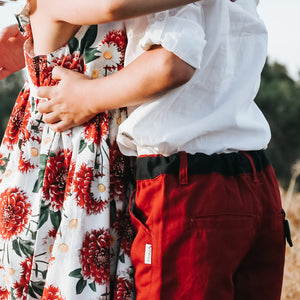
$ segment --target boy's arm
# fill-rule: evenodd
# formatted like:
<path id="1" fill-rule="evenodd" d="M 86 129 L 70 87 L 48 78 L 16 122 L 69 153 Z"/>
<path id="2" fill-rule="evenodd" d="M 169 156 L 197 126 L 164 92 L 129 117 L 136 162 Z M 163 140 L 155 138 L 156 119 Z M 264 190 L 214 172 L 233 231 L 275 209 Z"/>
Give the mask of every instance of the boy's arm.
<path id="1" fill-rule="evenodd" d="M 22 69 L 25 65 L 23 53 L 23 46 L 25 39 L 20 32 L 17 25 L 12 25 L 5 28 L 0 31 L 0 80 L 8 76 L 13 73 Z"/>
<path id="2" fill-rule="evenodd" d="M 50 98 L 50 100 L 41 102 L 38 108 L 40 112 L 44 114 L 43 120 L 50 125 L 51 130 L 60 132 L 81 124 L 89 120 L 97 114 L 106 110 L 127 106 L 136 105 L 150 100 L 160 93 L 165 92 L 181 85 L 188 81 L 192 76 L 195 69 L 183 61 L 172 53 L 159 46 L 156 46 L 143 54 L 122 70 L 114 74 L 104 78 L 92 80 L 81 74 L 65 69 L 59 67 L 55 68 L 53 74 L 54 78 L 60 79 L 60 83 L 54 87 L 40 87 L 38 91 L 39 97 Z"/>
<path id="3" fill-rule="evenodd" d="M 62 79 L 60 84 L 56 87 L 45 87 L 40 90 L 40 97 L 51 98 L 49 102 L 41 103 L 39 111 L 45 114 L 44 119 L 46 123 L 51 124 L 51 128 L 56 131 L 61 131 L 79 124 L 90 119 L 98 113 L 108 109 L 134 105 L 142 103 L 158 93 L 174 88 L 190 79 L 195 69 L 201 67 L 202 55 L 205 44 L 205 33 L 203 29 L 203 17 L 201 4 L 197 3 L 184 6 L 175 10 L 164 12 L 163 19 L 154 16 L 149 17 L 149 25 L 142 39 L 134 40 L 134 33 L 140 23 L 132 23 L 128 30 L 133 32 L 131 41 L 134 45 L 138 43 L 144 50 L 148 50 L 136 58 L 137 53 L 130 56 L 130 46 L 127 50 L 127 62 L 133 61 L 124 69 L 108 77 L 93 81 L 88 80 L 82 81 L 80 75 L 69 73 L 68 77 L 64 77 L 67 73 L 58 74 L 54 73 L 54 77 Z M 71 90 L 73 95 L 69 94 Z"/>

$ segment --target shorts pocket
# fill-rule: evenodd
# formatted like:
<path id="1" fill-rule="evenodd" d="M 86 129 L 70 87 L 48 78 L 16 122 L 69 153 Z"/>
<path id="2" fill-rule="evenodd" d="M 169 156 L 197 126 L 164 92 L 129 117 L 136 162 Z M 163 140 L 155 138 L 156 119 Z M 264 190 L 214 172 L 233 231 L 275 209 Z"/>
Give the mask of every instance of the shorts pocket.
<path id="1" fill-rule="evenodd" d="M 190 220 L 190 224 L 192 228 L 196 227 L 197 228 L 210 230 L 209 229 L 227 230 L 225 229 L 237 229 L 247 227 L 251 224 L 253 226 L 256 219 L 256 216 L 249 214 L 218 214 L 214 215 L 200 216 L 191 217 Z"/>
<path id="2" fill-rule="evenodd" d="M 150 230 L 139 217 L 136 213 L 135 200 L 135 193 L 131 196 L 130 203 L 130 214 L 132 222 L 136 228 L 137 232 L 136 236 L 133 242 L 131 249 L 131 257 L 132 263 L 135 269 L 135 282 L 138 299 L 148 299 L 151 291 L 152 271 L 152 238 Z"/>

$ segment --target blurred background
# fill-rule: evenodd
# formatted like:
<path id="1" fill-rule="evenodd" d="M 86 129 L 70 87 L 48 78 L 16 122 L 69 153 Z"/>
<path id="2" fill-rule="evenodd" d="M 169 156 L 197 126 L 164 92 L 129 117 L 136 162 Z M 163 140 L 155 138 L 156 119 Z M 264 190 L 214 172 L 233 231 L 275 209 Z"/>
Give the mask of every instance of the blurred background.
<path id="1" fill-rule="evenodd" d="M 270 124 L 272 135 L 272 139 L 267 150 L 268 154 L 271 159 L 280 183 L 283 205 L 290 223 L 294 245 L 293 249 L 287 246 L 285 273 L 282 300 L 300 300 L 300 179 L 297 180 L 300 174 L 300 38 L 300 0 L 261 0 L 259 6 L 259 12 L 266 25 L 269 32 L 269 44 L 268 57 L 262 75 L 261 87 L 256 99 L 256 102 L 263 112 Z M 0 138 L 2 139 L 14 102 L 24 82 L 24 72 L 20 71 L 1 81 L 0 82 Z M 15 22 L 13 13 L 16 3 L 11 3 L 2 7 L 0 2 L 0 29 Z"/>

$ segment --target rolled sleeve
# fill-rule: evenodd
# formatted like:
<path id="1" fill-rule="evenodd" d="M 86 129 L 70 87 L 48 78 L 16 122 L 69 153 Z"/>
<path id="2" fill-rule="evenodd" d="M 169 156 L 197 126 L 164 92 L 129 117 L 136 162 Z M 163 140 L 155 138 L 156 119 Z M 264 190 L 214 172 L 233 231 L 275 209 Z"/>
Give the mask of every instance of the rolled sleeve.
<path id="1" fill-rule="evenodd" d="M 148 16 L 149 24 L 144 36 L 140 41 L 140 45 L 144 50 L 148 50 L 153 45 L 160 45 L 167 50 L 172 52 L 184 61 L 195 68 L 200 68 L 203 50 L 206 44 L 204 28 L 204 21 L 202 7 L 199 3 L 195 4 L 189 4 L 177 9 L 173 9 Z"/>

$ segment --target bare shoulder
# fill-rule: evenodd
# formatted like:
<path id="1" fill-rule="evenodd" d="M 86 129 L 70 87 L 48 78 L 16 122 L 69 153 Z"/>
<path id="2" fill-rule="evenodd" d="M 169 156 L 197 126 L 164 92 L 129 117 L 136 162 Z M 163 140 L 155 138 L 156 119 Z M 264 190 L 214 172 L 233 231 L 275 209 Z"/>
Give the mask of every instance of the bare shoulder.
<path id="1" fill-rule="evenodd" d="M 47 54 L 52 52 L 65 44 L 73 34 L 78 28 L 78 26 L 65 22 L 56 20 L 55 16 L 50 8 L 56 0 L 31 0 L 30 19 L 34 44 L 34 51 L 36 55 L 43 54 Z"/>

